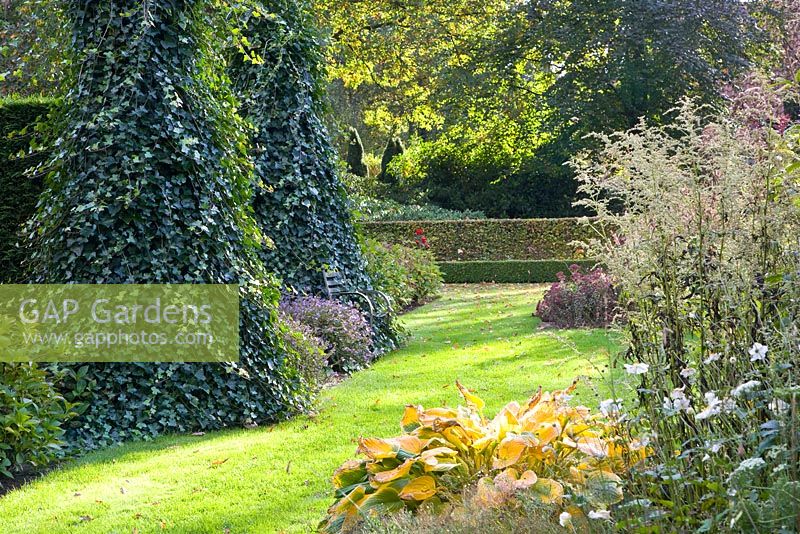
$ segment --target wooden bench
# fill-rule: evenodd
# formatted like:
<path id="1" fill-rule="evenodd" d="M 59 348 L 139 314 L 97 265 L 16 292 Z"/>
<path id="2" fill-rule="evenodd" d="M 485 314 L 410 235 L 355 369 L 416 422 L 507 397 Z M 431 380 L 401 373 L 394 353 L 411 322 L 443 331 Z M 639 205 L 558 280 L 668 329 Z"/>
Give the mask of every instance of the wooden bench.
<path id="1" fill-rule="evenodd" d="M 342 274 L 336 271 L 324 272 L 325 291 L 328 298 L 334 300 L 342 298 L 356 300 L 365 307 L 368 314 L 370 322 L 391 315 L 394 311 L 391 297 L 380 291 L 368 289 L 352 290 L 348 290 L 348 286 L 347 281 Z"/>

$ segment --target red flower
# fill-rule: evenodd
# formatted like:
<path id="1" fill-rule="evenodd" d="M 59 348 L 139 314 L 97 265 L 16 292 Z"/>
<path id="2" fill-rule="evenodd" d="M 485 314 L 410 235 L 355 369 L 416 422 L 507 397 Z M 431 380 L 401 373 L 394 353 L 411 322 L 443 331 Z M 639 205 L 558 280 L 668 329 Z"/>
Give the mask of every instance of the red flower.
<path id="1" fill-rule="evenodd" d="M 422 228 L 418 228 L 415 230 L 415 234 L 418 236 L 420 236 L 424 234 L 424 230 Z"/>

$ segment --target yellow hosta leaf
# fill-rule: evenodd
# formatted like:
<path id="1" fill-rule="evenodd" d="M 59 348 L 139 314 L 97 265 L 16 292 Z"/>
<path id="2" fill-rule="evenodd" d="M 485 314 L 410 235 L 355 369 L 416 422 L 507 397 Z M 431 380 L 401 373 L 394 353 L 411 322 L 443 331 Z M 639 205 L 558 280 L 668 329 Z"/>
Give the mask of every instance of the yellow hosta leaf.
<path id="1" fill-rule="evenodd" d="M 406 435 L 386 440 L 386 441 L 396 449 L 401 449 L 409 453 L 416 455 L 420 454 L 425 447 L 427 446 L 428 440 L 422 440 L 416 436 L 412 435 Z"/>
<path id="2" fill-rule="evenodd" d="M 399 466 L 390 470 L 377 473 L 372 476 L 373 486 L 378 487 L 374 484 L 384 484 L 394 480 L 405 476 L 409 474 L 411 468 L 416 461 L 412 459 L 408 459 Z"/>
<path id="3" fill-rule="evenodd" d="M 375 438 L 360 438 L 357 453 L 365 455 L 371 459 L 376 460 L 396 457 L 396 451 L 392 445 L 387 441 Z"/>
<path id="4" fill-rule="evenodd" d="M 429 475 L 425 475 L 418 478 L 414 479 L 405 486 L 399 494 L 399 497 L 404 500 L 410 500 L 423 501 L 434 496 L 436 493 L 436 483 L 434 477 Z"/>
<path id="5" fill-rule="evenodd" d="M 544 504 L 560 504 L 562 500 L 564 492 L 563 487 L 559 482 L 551 479 L 539 479 L 528 489 L 533 492 Z"/>
<path id="6" fill-rule="evenodd" d="M 420 415 L 421 410 L 420 406 L 408 405 L 405 408 L 401 422 L 401 426 L 404 432 L 410 432 L 421 426 Z"/>
<path id="7" fill-rule="evenodd" d="M 515 402 L 509 404 L 500 411 L 491 421 L 491 427 L 494 429 L 498 439 L 504 439 L 506 432 L 518 430 L 519 422 L 517 418 L 517 414 L 519 411 L 519 405 Z"/>
<path id="8" fill-rule="evenodd" d="M 492 508 L 500 506 L 506 501 L 506 495 L 496 487 L 491 478 L 485 477 L 480 479 L 477 485 L 475 499 L 476 503 L 485 508 Z"/>
<path id="9" fill-rule="evenodd" d="M 480 413 L 483 409 L 486 403 L 481 399 L 473 394 L 459 382 L 456 381 L 457 388 L 458 388 L 462 396 L 467 403 L 467 405 L 475 409 Z"/>
<path id="10" fill-rule="evenodd" d="M 533 485 L 538 481 L 538 476 L 532 470 L 528 470 L 524 472 L 514 484 L 515 490 L 523 490 L 527 489 Z"/>
<path id="11" fill-rule="evenodd" d="M 326 519 L 320 526 L 321 530 L 328 533 L 336 533 L 350 530 L 357 524 L 361 517 L 360 505 L 365 497 L 365 489 L 359 486 L 328 509 L 328 515 Z"/>
<path id="12" fill-rule="evenodd" d="M 534 408 L 524 413 L 520 418 L 520 424 L 523 431 L 530 431 L 534 429 L 540 424 L 550 422 L 557 420 L 556 405 L 551 401 L 541 401 Z"/>
<path id="13" fill-rule="evenodd" d="M 526 436 L 516 435 L 509 435 L 500 443 L 495 452 L 495 457 L 491 467 L 494 469 L 503 469 L 517 463 L 525 452 L 530 447 L 534 447 L 538 444 L 534 438 Z"/>
<path id="14" fill-rule="evenodd" d="M 468 434 L 459 426 L 454 426 L 443 429 L 441 432 L 442 437 L 450 444 L 458 450 L 466 451 L 472 443 L 472 441 Z"/>
<path id="15" fill-rule="evenodd" d="M 494 477 L 493 482 L 495 487 L 500 491 L 507 494 L 513 494 L 515 489 L 515 482 L 517 482 L 519 478 L 519 474 L 517 470 L 513 468 L 508 468 L 503 471 Z"/>
<path id="16" fill-rule="evenodd" d="M 420 412 L 418 415 L 420 421 L 423 426 L 432 426 L 435 421 L 440 420 L 454 420 L 457 418 L 458 414 L 456 410 L 448 408 L 433 408 Z"/>
<path id="17" fill-rule="evenodd" d="M 526 404 L 525 408 L 522 413 L 526 413 L 530 411 L 537 406 L 541 399 L 542 399 L 543 393 L 541 386 L 540 386 L 536 394 L 531 397 Z"/>
<path id="18" fill-rule="evenodd" d="M 532 433 L 538 441 L 540 445 L 545 445 L 550 443 L 560 436 L 561 432 L 561 425 L 557 422 L 547 422 L 539 423 L 532 431 Z"/>
<path id="19" fill-rule="evenodd" d="M 391 513 L 402 509 L 405 505 L 399 495 L 403 487 L 407 485 L 405 480 L 396 480 L 379 488 L 373 493 L 368 495 L 358 503 L 362 515 L 374 516 L 383 513 Z"/>
<path id="20" fill-rule="evenodd" d="M 451 448 L 442 446 L 425 450 L 419 455 L 423 460 L 427 459 L 431 457 L 444 456 L 453 456 L 457 454 L 457 451 Z"/>
<path id="21" fill-rule="evenodd" d="M 366 467 L 365 466 L 366 462 L 362 460 L 351 460 L 346 462 L 335 471 L 333 477 L 333 484 L 336 489 L 343 488 L 363 481 L 367 473 Z"/>

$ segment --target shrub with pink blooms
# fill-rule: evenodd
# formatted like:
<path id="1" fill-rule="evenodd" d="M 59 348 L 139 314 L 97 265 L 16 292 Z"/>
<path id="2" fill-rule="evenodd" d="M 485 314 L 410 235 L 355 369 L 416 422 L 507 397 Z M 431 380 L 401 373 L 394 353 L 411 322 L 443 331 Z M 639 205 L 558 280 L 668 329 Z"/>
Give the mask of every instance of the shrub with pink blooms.
<path id="1" fill-rule="evenodd" d="M 544 322 L 562 328 L 589 327 L 605 327 L 611 324 L 618 314 L 618 302 L 619 294 L 610 275 L 600 268 L 596 268 L 584 273 L 579 265 L 571 265 L 568 274 L 558 273 L 558 281 L 551 286 L 538 305 L 536 314 Z"/>
<path id="2" fill-rule="evenodd" d="M 328 367 L 337 372 L 348 373 L 364 368 L 374 359 L 375 355 L 372 349 L 372 330 L 370 324 L 358 309 L 343 302 L 308 296 L 281 302 L 280 311 L 297 323 L 303 326 L 302 332 L 306 332 L 323 343 Z"/>

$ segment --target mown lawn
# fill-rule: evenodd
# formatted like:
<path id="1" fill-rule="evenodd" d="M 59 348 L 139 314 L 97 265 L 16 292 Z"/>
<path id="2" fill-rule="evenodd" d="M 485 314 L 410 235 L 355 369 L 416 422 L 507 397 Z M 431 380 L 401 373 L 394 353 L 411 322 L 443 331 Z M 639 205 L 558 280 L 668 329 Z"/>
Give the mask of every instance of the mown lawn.
<path id="1" fill-rule="evenodd" d="M 608 386 L 600 375 L 611 353 L 619 350 L 617 335 L 606 331 L 538 331 L 538 320 L 531 315 L 544 289 L 540 286 L 485 286 L 448 286 L 441 299 L 407 314 L 403 320 L 412 337 L 404 348 L 386 356 L 370 368 L 322 394 L 317 416 L 297 418 L 279 425 L 251 430 L 234 430 L 198 436 L 171 436 L 148 443 L 130 444 L 91 454 L 59 469 L 40 480 L 0 498 L 0 530 L 1 534 L 77 532 L 83 533 L 182 532 L 257 533 L 313 531 L 331 501 L 329 479 L 333 470 L 354 453 L 360 435 L 389 436 L 397 434 L 403 406 L 410 403 L 426 406 L 455 405 L 459 400 L 453 383 L 457 378 L 487 400 L 487 414 L 495 411 L 511 400 L 522 400 L 541 385 L 546 389 L 564 387 L 577 375 L 590 377 L 579 390 L 576 401 L 597 407 L 597 397 L 608 395 Z"/>

